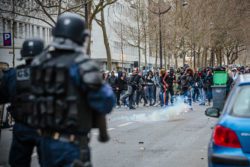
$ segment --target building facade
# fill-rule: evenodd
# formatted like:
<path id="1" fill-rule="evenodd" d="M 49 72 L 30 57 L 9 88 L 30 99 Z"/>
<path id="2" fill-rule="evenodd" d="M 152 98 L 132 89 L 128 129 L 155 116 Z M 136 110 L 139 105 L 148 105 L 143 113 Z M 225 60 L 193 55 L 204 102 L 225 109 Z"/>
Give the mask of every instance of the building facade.
<path id="1" fill-rule="evenodd" d="M 22 44 L 23 43 L 25 39 L 34 38 L 39 38 L 44 40 L 46 45 L 47 44 L 51 41 L 52 33 L 52 28 L 48 25 L 42 21 L 33 18 L 22 16 L 7 12 L 1 12 L 0 17 L 0 62 L 2 62 L 6 63 L 11 67 L 16 66 L 23 63 L 22 61 L 19 61 L 16 59 L 20 58 L 20 51 Z M 6 9 L 4 10 L 9 11 L 13 10 L 13 4 L 11 0 L 1 0 L 0 3 L 1 9 Z M 25 6 L 16 6 L 14 7 L 16 11 L 20 12 L 20 10 L 26 11 L 25 10 L 25 8 L 28 8 L 35 4 L 32 0 L 29 0 Z"/>
<path id="2" fill-rule="evenodd" d="M 40 38 L 44 40 L 46 45 L 52 40 L 52 27 L 40 20 L 25 16 L 26 8 L 30 10 L 35 4 L 34 0 L 22 0 L 27 3 L 20 6 L 15 5 L 13 9 L 13 0 L 0 0 L 0 11 L 4 11 L 4 9 L 11 11 L 14 9 L 20 13 L 21 10 L 24 15 L 22 16 L 8 12 L 0 12 L 0 62 L 8 63 L 10 67 L 19 65 L 19 64 L 24 63 L 16 60 L 20 57 L 20 50 L 24 40 L 30 38 Z M 112 70 L 121 70 L 123 69 L 129 71 L 138 65 L 139 59 L 139 49 L 134 44 L 133 39 L 127 37 L 128 35 L 128 29 L 136 32 L 136 22 L 132 14 L 132 13 L 137 11 L 125 0 L 120 0 L 115 3 L 105 8 L 104 13 L 108 38 L 110 46 L 112 59 Z M 100 62 L 101 62 L 103 71 L 107 69 L 107 56 L 103 38 L 103 33 L 101 27 L 94 21 L 93 23 L 91 47 L 91 58 L 95 59 Z M 155 63 L 155 57 L 149 55 L 148 46 L 146 48 L 147 52 L 143 52 L 145 48 L 140 48 L 140 66 L 152 67 Z M 96 19 L 100 19 L 100 15 L 98 15 Z M 50 0 L 43 0 L 45 1 L 50 3 Z M 145 57 L 147 60 L 147 65 L 145 62 Z M 143 42 L 141 46 L 145 46 Z"/>
<path id="3" fill-rule="evenodd" d="M 104 13 L 106 24 L 107 33 L 112 57 L 112 70 L 124 70 L 131 71 L 133 68 L 138 66 L 139 58 L 139 52 L 138 47 L 135 46 L 135 39 L 131 38 L 131 32 L 133 31 L 137 34 L 136 29 L 137 23 L 134 17 L 134 13 L 132 13 L 137 11 L 130 6 L 132 5 L 125 0 L 120 0 L 115 3 L 111 5 L 104 9 Z M 105 47 L 104 43 L 103 34 L 101 27 L 95 22 L 93 22 L 92 37 L 93 41 L 91 41 L 91 57 L 101 62 L 103 71 L 107 69 L 107 56 Z M 141 52 L 140 64 L 141 68 L 144 66 L 151 67 L 155 61 L 155 57 L 149 56 L 148 51 L 146 57 L 143 50 L 146 48 L 141 48 L 140 52 Z M 147 64 L 145 64 L 145 56 L 147 60 Z M 144 46 L 143 42 L 140 46 Z M 146 49 L 148 50 L 148 46 Z"/>

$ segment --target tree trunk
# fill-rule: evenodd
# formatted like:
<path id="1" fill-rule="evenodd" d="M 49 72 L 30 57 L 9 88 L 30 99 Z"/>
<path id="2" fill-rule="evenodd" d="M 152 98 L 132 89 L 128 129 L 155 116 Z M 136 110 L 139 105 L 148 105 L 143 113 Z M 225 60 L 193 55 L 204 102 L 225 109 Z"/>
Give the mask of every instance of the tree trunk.
<path id="1" fill-rule="evenodd" d="M 62 3 L 62 0 L 59 0 L 58 5 L 58 17 L 61 13 Z"/>
<path id="2" fill-rule="evenodd" d="M 170 62 L 172 54 L 168 53 L 170 54 L 166 54 L 168 55 L 168 62 L 167 69 L 169 69 L 171 64 L 171 60 Z"/>
<path id="3" fill-rule="evenodd" d="M 216 52 L 217 64 L 218 65 L 222 66 L 222 54 L 221 56 L 222 52 L 222 48 L 216 48 Z"/>
<path id="4" fill-rule="evenodd" d="M 85 18 L 87 18 L 86 23 L 87 23 L 87 27 L 90 33 L 89 40 L 86 42 L 88 42 L 87 45 L 87 53 L 91 58 L 91 48 L 92 42 L 91 44 L 92 36 L 92 24 L 93 20 L 90 19 L 92 4 L 94 2 L 90 1 L 87 3 L 87 10 L 86 8 L 87 13 L 87 17 Z"/>
<path id="5" fill-rule="evenodd" d="M 122 71 L 124 68 L 124 49 L 123 36 L 123 27 L 121 24 L 121 54 L 122 58 L 121 56 L 122 62 Z"/>
<path id="6" fill-rule="evenodd" d="M 137 37 L 138 42 L 137 40 L 138 44 L 137 42 L 138 46 L 137 44 L 138 50 L 138 57 L 139 55 L 138 60 L 138 67 L 140 70 L 141 62 L 141 36 L 140 32 L 141 34 L 140 29 L 140 10 L 139 12 L 140 8 L 140 2 L 139 0 L 138 9 L 136 9 L 137 11 L 137 15 L 136 20 L 137 18 L 136 22 L 137 20 L 137 27 L 138 39 Z"/>
<path id="7" fill-rule="evenodd" d="M 222 66 L 222 48 L 220 48 L 219 51 L 219 56 L 220 62 L 220 66 Z"/>
<path id="8" fill-rule="evenodd" d="M 227 65 L 231 64 L 230 63 L 229 59 L 230 55 L 228 51 L 227 50 L 226 57 L 227 61 Z"/>
<path id="9" fill-rule="evenodd" d="M 104 44 L 106 49 L 107 59 L 107 67 L 110 72 L 112 69 L 112 61 L 110 47 L 108 38 L 106 28 L 105 21 L 104 12 L 104 8 L 101 12 L 101 23 L 102 21 L 101 26 L 103 34 Z"/>
<path id="10" fill-rule="evenodd" d="M 141 55 L 140 42 L 138 42 L 139 46 L 138 44 L 138 56 L 139 54 L 138 61 L 138 67 L 140 70 L 141 62 Z"/>
<path id="11" fill-rule="evenodd" d="M 155 50 L 156 48 L 155 52 L 156 50 L 155 54 L 156 52 L 155 64 L 155 68 L 157 68 L 158 64 L 158 42 L 156 42 Z"/>
<path id="12" fill-rule="evenodd" d="M 192 49 L 193 55 L 193 66 L 195 70 L 196 68 L 196 45 L 194 44 Z"/>
<path id="13" fill-rule="evenodd" d="M 164 55 L 164 67 L 166 70 L 167 66 L 167 58 L 165 54 Z"/>
<path id="14" fill-rule="evenodd" d="M 176 52 L 174 56 L 175 58 L 175 67 L 177 70 L 178 66 L 178 54 Z"/>
<path id="15" fill-rule="evenodd" d="M 150 41 L 149 44 L 149 61 L 148 59 L 150 65 L 152 63 L 153 66 L 153 64 L 151 61 L 150 63 L 150 56 L 152 56 L 152 45 Z"/>
<path id="16" fill-rule="evenodd" d="M 199 67 L 203 67 L 204 65 L 204 59 L 205 51 L 204 53 L 205 49 L 204 47 L 201 55 L 201 65 L 200 63 L 201 66 Z"/>
<path id="17" fill-rule="evenodd" d="M 182 65 L 183 67 L 186 61 L 186 57 L 185 44 L 185 39 L 186 38 L 182 37 Z"/>
<path id="18" fill-rule="evenodd" d="M 15 53 L 15 34 L 16 36 L 15 32 L 15 28 L 14 24 L 15 26 L 14 22 L 15 18 L 15 13 L 14 15 L 15 11 L 15 0 L 12 0 L 12 4 L 13 10 L 12 8 L 13 12 L 12 25 L 12 48 L 13 56 L 12 63 L 14 68 L 15 66 L 15 58 L 16 60 Z"/>
<path id="19" fill-rule="evenodd" d="M 205 48 L 204 62 L 203 68 L 204 67 L 206 67 L 208 63 L 207 62 L 208 52 L 208 48 Z"/>
<path id="20" fill-rule="evenodd" d="M 91 56 L 91 48 L 92 42 L 91 44 L 92 37 L 92 33 L 91 35 L 92 31 L 92 24 L 90 24 L 89 27 L 89 34 L 90 32 L 89 38 L 87 42 L 87 53 L 90 58 Z"/>
<path id="21" fill-rule="evenodd" d="M 226 65 L 225 59 L 224 50 L 222 56 L 223 65 Z"/>
<path id="22" fill-rule="evenodd" d="M 210 57 L 211 55 L 210 60 L 210 66 L 213 67 L 214 65 L 214 57 L 215 59 L 214 55 L 215 57 L 214 52 L 214 48 L 211 49 L 211 53 Z"/>
<path id="23" fill-rule="evenodd" d="M 147 25 L 143 24 L 144 25 L 143 30 L 144 28 L 144 38 L 145 48 L 144 52 L 145 60 L 145 67 L 147 67 L 147 37 L 146 30 L 146 26 Z"/>
<path id="24" fill-rule="evenodd" d="M 183 66 L 185 65 L 186 59 L 185 61 L 186 55 L 186 53 L 183 53 Z"/>
<path id="25" fill-rule="evenodd" d="M 232 60 L 232 63 L 235 64 L 235 61 L 238 59 L 239 55 L 239 49 L 237 44 L 235 47 L 235 55 Z"/>
<path id="26" fill-rule="evenodd" d="M 201 50 L 201 47 L 199 45 L 197 56 L 197 67 L 198 69 L 201 65 L 201 52 L 200 54 Z"/>
<path id="27" fill-rule="evenodd" d="M 164 42 L 163 54 L 164 58 L 164 67 L 166 70 L 167 66 L 167 60 L 166 47 Z"/>
<path id="28" fill-rule="evenodd" d="M 239 51 L 238 44 L 234 47 L 234 50 L 232 54 L 230 54 L 232 55 L 228 57 L 229 61 L 229 64 L 234 64 L 236 60 L 237 60 L 239 55 Z"/>

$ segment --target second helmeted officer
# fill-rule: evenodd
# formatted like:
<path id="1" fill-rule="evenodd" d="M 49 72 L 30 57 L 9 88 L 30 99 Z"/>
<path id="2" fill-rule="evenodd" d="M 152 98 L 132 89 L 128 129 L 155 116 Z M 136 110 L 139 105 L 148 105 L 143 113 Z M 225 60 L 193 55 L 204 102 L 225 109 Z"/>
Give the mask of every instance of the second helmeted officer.
<path id="1" fill-rule="evenodd" d="M 39 39 L 29 39 L 24 41 L 21 51 L 21 60 L 25 61 L 25 65 L 20 65 L 15 68 L 12 68 L 4 72 L 4 73 L 0 87 L 0 92 L 3 92 L 0 99 L 0 103 L 6 103 L 10 102 L 11 104 L 8 110 L 11 114 L 15 121 L 13 129 L 13 134 L 11 147 L 9 157 L 9 164 L 13 167 L 29 167 L 31 164 L 31 159 L 33 152 L 34 148 L 37 147 L 38 156 L 40 153 L 40 137 L 37 132 L 35 128 L 30 127 L 27 123 L 29 116 L 32 112 L 31 106 L 29 102 L 29 98 L 31 91 L 31 85 L 30 76 L 31 72 L 30 65 L 34 57 L 39 54 L 43 51 L 44 45 L 43 41 Z"/>

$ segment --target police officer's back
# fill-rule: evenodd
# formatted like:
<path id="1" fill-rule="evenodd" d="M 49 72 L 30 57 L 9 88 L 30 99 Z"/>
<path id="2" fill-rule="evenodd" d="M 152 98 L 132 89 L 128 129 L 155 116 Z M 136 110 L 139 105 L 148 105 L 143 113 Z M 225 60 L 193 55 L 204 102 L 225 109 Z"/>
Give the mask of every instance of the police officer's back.
<path id="1" fill-rule="evenodd" d="M 90 152 L 88 146 L 88 134 L 93 126 L 98 126 L 102 135 L 98 138 L 102 141 L 107 141 L 106 127 L 104 117 L 104 115 L 112 111 L 114 103 L 114 97 L 112 89 L 108 85 L 104 85 L 98 64 L 91 60 L 88 56 L 83 53 L 83 45 L 86 37 L 85 24 L 84 20 L 78 15 L 70 13 L 64 13 L 59 17 L 53 32 L 54 39 L 47 51 L 43 53 L 32 62 L 32 73 L 33 95 L 30 99 L 34 105 L 34 111 L 30 121 L 31 125 L 40 129 L 41 134 L 44 138 L 43 143 L 43 159 L 46 159 L 44 166 L 86 166 L 91 166 L 90 159 Z M 97 123 L 93 120 L 98 120 Z"/>
<path id="2" fill-rule="evenodd" d="M 33 111 L 29 102 L 29 97 L 31 93 L 30 68 L 31 61 L 34 57 L 42 52 L 44 45 L 42 40 L 38 39 L 29 39 L 24 42 L 21 51 L 21 60 L 25 61 L 24 65 L 17 66 L 16 69 L 12 68 L 9 70 L 5 71 L 2 80 L 0 87 L 1 96 L 0 103 L 10 102 L 12 104 L 8 109 L 15 121 L 13 129 L 13 134 L 11 147 L 9 157 L 9 162 L 12 167 L 19 166 L 27 167 L 30 166 L 32 153 L 35 146 L 37 147 L 38 155 L 40 155 L 40 138 L 36 130 L 28 125 L 28 120 L 30 115 Z"/>

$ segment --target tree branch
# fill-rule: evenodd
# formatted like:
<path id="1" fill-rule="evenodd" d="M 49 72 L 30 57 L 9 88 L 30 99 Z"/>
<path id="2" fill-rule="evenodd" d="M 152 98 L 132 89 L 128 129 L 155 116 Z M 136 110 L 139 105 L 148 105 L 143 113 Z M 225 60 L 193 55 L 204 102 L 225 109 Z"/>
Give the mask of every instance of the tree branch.
<path id="1" fill-rule="evenodd" d="M 90 17 L 89 23 L 90 22 L 91 23 L 96 16 L 97 12 L 98 13 L 105 8 L 105 7 L 114 3 L 118 1 L 117 0 L 113 0 L 109 2 L 106 2 L 106 4 L 102 4 L 104 3 L 104 1 L 100 1 L 95 7 L 95 8 Z"/>
<path id="2" fill-rule="evenodd" d="M 53 27 L 53 24 L 52 24 L 44 19 L 30 15 L 23 14 L 16 12 L 14 12 L 15 15 L 17 15 L 30 18 L 36 19 L 44 22 L 50 26 Z M 3 10 L 5 9 L 0 9 L 0 11 L 4 12 L 5 13 L 14 13 L 12 12 L 14 11 Z"/>
<path id="3" fill-rule="evenodd" d="M 42 10 L 47 17 L 55 24 L 56 23 L 52 17 L 51 16 L 46 10 L 43 6 L 42 2 L 39 0 L 35 0 L 35 1 L 42 9 Z"/>
<path id="4" fill-rule="evenodd" d="M 95 21 L 96 21 L 98 25 L 102 27 L 103 26 L 103 22 L 101 20 L 95 19 Z"/>

